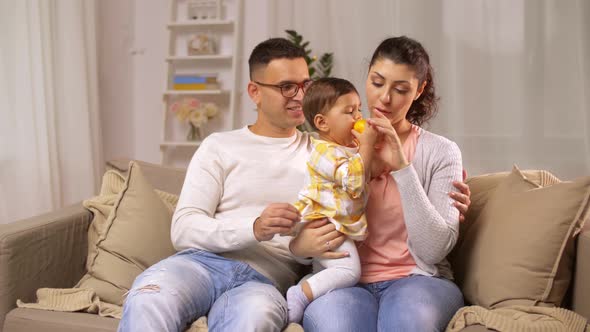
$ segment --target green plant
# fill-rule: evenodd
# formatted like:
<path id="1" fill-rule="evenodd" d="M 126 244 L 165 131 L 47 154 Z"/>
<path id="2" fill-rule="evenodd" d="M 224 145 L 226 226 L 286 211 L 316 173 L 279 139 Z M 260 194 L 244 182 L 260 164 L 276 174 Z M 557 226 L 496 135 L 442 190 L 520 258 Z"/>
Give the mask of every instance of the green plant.
<path id="1" fill-rule="evenodd" d="M 333 65 L 333 53 L 323 53 L 318 59 L 316 55 L 312 55 L 312 51 L 309 47 L 309 41 L 304 41 L 303 36 L 298 33 L 294 30 L 285 30 L 288 36 L 288 39 L 296 45 L 302 48 L 305 52 L 305 59 L 307 63 L 310 78 L 314 79 L 330 76 Z M 300 131 L 313 131 L 313 127 L 306 121 L 306 122 L 297 127 Z"/>
<path id="2" fill-rule="evenodd" d="M 312 55 L 312 51 L 309 47 L 309 41 L 304 41 L 303 37 L 298 33 L 294 30 L 285 30 L 288 36 L 288 39 L 296 45 L 300 47 L 304 50 L 306 55 L 305 57 L 309 70 L 309 74 L 312 79 L 330 76 L 333 65 L 333 53 L 324 53 L 319 57 Z"/>

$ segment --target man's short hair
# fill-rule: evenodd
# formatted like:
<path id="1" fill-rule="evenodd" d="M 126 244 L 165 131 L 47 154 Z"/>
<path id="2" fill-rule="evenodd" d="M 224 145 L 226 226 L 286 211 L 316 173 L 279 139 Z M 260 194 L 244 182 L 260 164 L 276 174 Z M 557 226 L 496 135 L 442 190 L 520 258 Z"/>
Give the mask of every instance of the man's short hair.
<path id="1" fill-rule="evenodd" d="M 305 51 L 300 47 L 296 45 L 292 42 L 284 38 L 272 38 L 258 44 L 253 50 L 248 61 L 249 67 L 250 79 L 252 79 L 252 75 L 255 70 L 261 67 L 268 65 L 272 60 L 284 58 L 288 59 L 305 58 Z"/>

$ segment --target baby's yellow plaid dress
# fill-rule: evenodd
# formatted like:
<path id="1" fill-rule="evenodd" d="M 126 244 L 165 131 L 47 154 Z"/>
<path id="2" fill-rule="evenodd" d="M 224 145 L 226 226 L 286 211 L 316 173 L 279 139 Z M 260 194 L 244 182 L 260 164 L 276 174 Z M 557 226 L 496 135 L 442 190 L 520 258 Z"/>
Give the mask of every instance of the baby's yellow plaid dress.
<path id="1" fill-rule="evenodd" d="M 345 147 L 332 142 L 311 138 L 312 150 L 310 157 L 307 163 L 307 170 L 304 181 L 304 186 L 300 192 L 295 206 L 300 212 L 302 216 L 302 221 L 307 221 L 324 218 L 328 218 L 336 227 L 336 229 L 354 240 L 362 240 L 366 237 L 367 229 L 367 224 L 364 212 L 367 200 L 366 180 L 363 161 L 357 149 Z"/>

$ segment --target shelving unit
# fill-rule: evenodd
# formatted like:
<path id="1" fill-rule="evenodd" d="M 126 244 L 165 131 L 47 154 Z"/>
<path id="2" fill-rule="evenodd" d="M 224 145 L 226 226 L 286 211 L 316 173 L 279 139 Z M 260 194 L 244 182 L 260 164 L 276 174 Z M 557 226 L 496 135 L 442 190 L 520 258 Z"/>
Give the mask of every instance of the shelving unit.
<path id="1" fill-rule="evenodd" d="M 167 66 L 167 74 L 163 97 L 163 111 L 160 147 L 162 164 L 187 165 L 190 158 L 205 137 L 212 132 L 235 129 L 235 119 L 238 84 L 237 74 L 239 63 L 241 30 L 240 32 L 243 0 L 217 0 L 221 8 L 216 17 L 211 19 L 206 18 L 188 19 L 189 4 L 194 0 L 170 0 L 170 21 L 166 24 L 169 34 L 168 53 L 165 59 Z M 188 123 L 181 123 L 170 110 L 170 106 L 175 102 L 188 97 L 196 97 L 201 103 L 212 102 L 218 106 L 218 114 L 200 129 L 203 135 L 200 139 L 192 141 L 186 140 L 186 135 L 189 129 Z M 174 77 L 178 75 L 198 75 L 201 74 L 216 74 L 218 88 L 206 90 L 176 90 L 174 83 Z M 209 54 L 189 55 L 187 48 L 188 41 L 197 34 L 205 34 L 215 37 L 215 53 Z"/>
<path id="2" fill-rule="evenodd" d="M 168 90 L 164 92 L 165 97 L 183 95 L 217 95 L 226 94 L 229 92 L 225 90 L 187 90 Z"/>
<path id="3" fill-rule="evenodd" d="M 161 146 L 165 146 L 184 147 L 197 147 L 200 145 L 201 141 L 166 141 L 160 144 Z"/>
<path id="4" fill-rule="evenodd" d="M 168 23 L 167 27 L 170 29 L 178 29 L 194 27 L 199 26 L 212 26 L 216 25 L 221 26 L 230 26 L 234 24 L 234 20 L 209 20 L 204 22 L 200 21 L 188 22 L 177 22 L 173 21 L 169 23 Z"/>
<path id="5" fill-rule="evenodd" d="M 170 56 L 165 59 L 170 62 L 179 61 L 188 61 L 209 60 L 230 60 L 234 57 L 230 55 L 197 55 L 193 56 Z"/>

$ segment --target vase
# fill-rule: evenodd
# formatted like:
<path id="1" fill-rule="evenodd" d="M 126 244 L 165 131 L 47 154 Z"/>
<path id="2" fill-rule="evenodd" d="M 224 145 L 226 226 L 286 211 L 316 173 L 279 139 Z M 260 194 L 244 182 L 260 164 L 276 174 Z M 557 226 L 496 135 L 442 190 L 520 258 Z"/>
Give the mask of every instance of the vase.
<path id="1" fill-rule="evenodd" d="M 199 127 L 197 127 L 191 124 L 189 124 L 190 127 L 187 136 L 187 140 L 189 141 L 193 141 L 200 140 L 201 138 L 201 128 Z"/>

